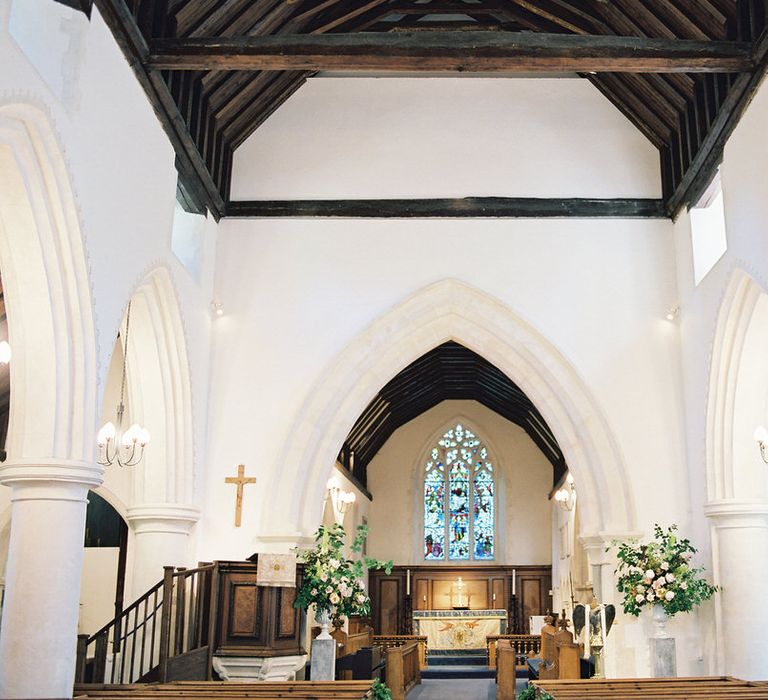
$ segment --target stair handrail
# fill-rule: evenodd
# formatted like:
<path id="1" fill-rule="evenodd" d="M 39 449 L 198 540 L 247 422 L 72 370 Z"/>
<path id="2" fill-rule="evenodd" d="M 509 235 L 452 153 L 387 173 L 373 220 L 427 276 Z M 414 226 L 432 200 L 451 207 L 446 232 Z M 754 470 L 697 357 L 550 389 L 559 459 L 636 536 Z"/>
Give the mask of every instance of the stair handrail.
<path id="1" fill-rule="evenodd" d="M 79 635 L 77 648 L 76 683 L 84 683 L 89 646 L 94 645 L 93 680 L 97 682 L 133 682 L 155 671 L 159 681 L 167 680 L 169 659 L 213 643 L 216 600 L 216 563 L 205 563 L 193 568 L 166 566 L 161 580 L 91 636 Z M 110 632 L 112 636 L 112 668 L 109 681 L 105 678 Z M 126 676 L 129 638 L 132 638 L 132 647 Z M 138 668 L 136 672 L 137 644 L 139 648 Z M 157 632 L 157 621 L 160 612 L 159 638 Z M 144 665 L 148 645 L 148 666 Z M 115 669 L 119 656 L 120 670 Z M 209 661 L 213 651 L 209 648 Z"/>

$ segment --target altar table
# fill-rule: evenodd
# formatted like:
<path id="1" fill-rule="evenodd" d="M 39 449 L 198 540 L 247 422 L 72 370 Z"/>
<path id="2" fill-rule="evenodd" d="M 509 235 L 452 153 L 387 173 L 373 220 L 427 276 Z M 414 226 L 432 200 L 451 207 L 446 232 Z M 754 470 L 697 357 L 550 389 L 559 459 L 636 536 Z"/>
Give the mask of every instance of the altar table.
<path id="1" fill-rule="evenodd" d="M 506 634 L 507 610 L 431 610 L 413 611 L 414 635 L 427 636 L 427 645 L 430 650 L 486 649 L 486 636 L 491 635 Z"/>

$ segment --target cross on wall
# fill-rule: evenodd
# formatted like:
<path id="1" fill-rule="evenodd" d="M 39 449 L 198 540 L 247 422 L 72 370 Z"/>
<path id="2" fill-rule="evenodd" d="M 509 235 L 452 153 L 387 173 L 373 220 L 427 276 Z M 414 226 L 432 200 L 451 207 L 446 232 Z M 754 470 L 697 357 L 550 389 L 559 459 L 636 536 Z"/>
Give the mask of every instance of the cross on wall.
<path id="1" fill-rule="evenodd" d="M 235 527 L 240 527 L 241 523 L 243 496 L 243 489 L 245 484 L 255 484 L 257 480 L 255 477 L 244 477 L 245 466 L 241 464 L 242 465 L 238 465 L 237 477 L 225 477 L 225 484 L 237 484 L 235 515 Z"/>

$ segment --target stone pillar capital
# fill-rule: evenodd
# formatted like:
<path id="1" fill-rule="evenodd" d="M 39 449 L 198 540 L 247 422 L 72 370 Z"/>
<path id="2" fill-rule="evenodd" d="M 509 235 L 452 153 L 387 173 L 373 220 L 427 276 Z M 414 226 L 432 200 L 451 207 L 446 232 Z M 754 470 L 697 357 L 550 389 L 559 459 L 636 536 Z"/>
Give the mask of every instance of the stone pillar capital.
<path id="1" fill-rule="evenodd" d="M 729 528 L 768 528 L 768 500 L 764 499 L 747 500 L 735 499 L 720 500 L 711 501 L 705 505 L 704 510 L 705 514 L 718 529 Z"/>
<path id="2" fill-rule="evenodd" d="M 103 482 L 104 471 L 101 466 L 92 462 L 77 460 L 46 459 L 8 461 L 0 467 L 0 483 L 13 488 L 12 500 L 84 500 L 84 495 L 80 492 L 100 486 Z M 72 495 L 76 493 L 80 493 L 76 498 Z"/>
<path id="3" fill-rule="evenodd" d="M 201 516 L 199 509 L 190 505 L 169 503 L 159 503 L 155 504 L 143 504 L 131 507 L 127 510 L 126 518 L 136 534 L 170 534 L 187 535 L 193 526 L 197 523 Z"/>
<path id="4" fill-rule="evenodd" d="M 634 531 L 630 532 L 602 532 L 592 534 L 580 535 L 579 540 L 588 555 L 590 563 L 594 566 L 600 566 L 614 564 L 615 560 L 615 553 L 612 544 L 615 540 L 623 540 L 642 537 L 642 533 Z"/>

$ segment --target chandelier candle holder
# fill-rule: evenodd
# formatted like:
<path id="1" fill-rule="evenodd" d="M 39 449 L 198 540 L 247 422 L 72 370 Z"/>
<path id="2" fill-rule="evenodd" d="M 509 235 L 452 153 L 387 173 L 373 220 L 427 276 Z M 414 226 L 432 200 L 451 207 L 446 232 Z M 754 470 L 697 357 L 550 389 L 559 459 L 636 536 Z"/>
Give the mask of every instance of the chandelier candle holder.
<path id="1" fill-rule="evenodd" d="M 341 485 L 336 477 L 331 477 L 327 483 L 328 498 L 330 499 L 336 521 L 339 525 L 343 524 L 344 516 L 356 499 L 354 492 L 347 492 L 341 489 Z"/>
<path id="2" fill-rule="evenodd" d="M 129 301 L 126 318 L 124 354 L 123 358 L 120 399 L 116 412 L 116 423 L 109 421 L 102 426 L 97 435 L 97 445 L 99 449 L 99 456 L 98 463 L 103 466 L 110 466 L 116 463 L 122 467 L 129 467 L 137 465 L 143 458 L 146 445 L 150 443 L 150 435 L 148 430 L 136 423 L 132 424 L 124 433 L 122 427 L 125 409 L 124 402 L 129 336 L 131 303 Z"/>
<path id="3" fill-rule="evenodd" d="M 555 500 L 563 510 L 570 511 L 574 509 L 576 501 L 576 490 L 574 484 L 574 477 L 569 473 L 566 478 L 564 486 L 557 491 L 554 496 Z"/>

